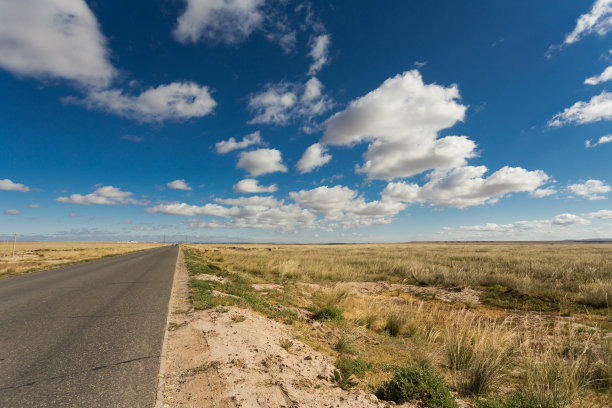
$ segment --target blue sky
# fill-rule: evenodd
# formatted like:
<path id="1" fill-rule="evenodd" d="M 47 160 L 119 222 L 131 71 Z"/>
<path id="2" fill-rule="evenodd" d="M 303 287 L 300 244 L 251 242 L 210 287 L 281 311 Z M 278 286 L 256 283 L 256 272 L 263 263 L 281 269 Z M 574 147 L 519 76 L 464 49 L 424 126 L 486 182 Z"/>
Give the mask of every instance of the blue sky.
<path id="1" fill-rule="evenodd" d="M 466 1 L 304 2 L 284 0 L 170 0 L 129 2 L 69 0 L 0 0 L 0 239 L 17 232 L 22 239 L 59 240 L 186 240 L 208 242 L 366 242 L 427 240 L 612 238 L 612 206 L 609 201 L 612 179 L 612 0 L 513 2 Z"/>

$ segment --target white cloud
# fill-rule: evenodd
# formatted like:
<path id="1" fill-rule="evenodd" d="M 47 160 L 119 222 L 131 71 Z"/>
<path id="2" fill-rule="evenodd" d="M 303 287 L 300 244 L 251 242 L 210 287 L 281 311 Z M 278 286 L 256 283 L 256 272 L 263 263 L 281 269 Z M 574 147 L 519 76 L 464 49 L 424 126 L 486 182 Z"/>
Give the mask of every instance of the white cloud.
<path id="1" fill-rule="evenodd" d="M 278 44 L 286 54 L 295 48 L 296 40 L 296 31 L 292 26 L 288 17 L 283 9 L 282 2 L 267 2 L 263 0 L 185 0 L 187 7 L 177 20 L 177 25 L 173 31 L 174 38 L 184 44 L 190 43 L 205 42 L 213 45 L 221 43 L 229 45 L 235 45 L 244 41 L 253 33 L 259 31 L 270 41 Z"/>
<path id="2" fill-rule="evenodd" d="M 14 182 L 9 179 L 4 179 L 0 180 L 0 190 L 11 191 L 27 192 L 31 190 L 29 187 L 19 183 Z"/>
<path id="3" fill-rule="evenodd" d="M 443 229 L 445 233 L 463 238 L 498 239 L 521 239 L 539 237 L 545 237 L 551 239 L 559 239 L 563 235 L 576 233 L 575 227 L 579 227 L 591 224 L 588 220 L 574 214 L 566 213 L 561 213 L 550 219 L 539 220 L 519 221 L 508 224 L 487 223 L 479 225 L 465 226 L 461 226 L 457 228 L 446 227 Z"/>
<path id="4" fill-rule="evenodd" d="M 96 18 L 84 0 L 1 0 L 0 7 L 0 66 L 16 75 L 40 78 L 60 78 L 70 80 L 86 86 L 107 86 L 116 73 L 108 57 L 107 41 L 101 32 Z"/>
<path id="5" fill-rule="evenodd" d="M 583 36 L 594 33 L 598 34 L 600 36 L 606 35 L 612 28 L 612 0 L 596 0 L 589 12 L 581 15 L 577 21 L 576 26 L 573 31 L 567 34 L 563 43 L 566 45 L 572 44 L 580 40 Z"/>
<path id="6" fill-rule="evenodd" d="M 321 69 L 325 64 L 329 62 L 329 47 L 331 42 L 331 38 L 329 34 L 322 34 L 315 37 L 311 38 L 310 43 L 311 49 L 308 55 L 314 60 L 310 66 L 308 71 L 308 75 L 316 75 Z"/>
<path id="7" fill-rule="evenodd" d="M 596 147 L 596 146 L 607 143 L 612 142 L 612 134 L 608 135 L 602 136 L 594 143 L 592 143 L 592 140 L 586 140 L 585 143 L 585 147 L 590 148 Z"/>
<path id="8" fill-rule="evenodd" d="M 592 219 L 611 220 L 612 220 L 612 210 L 600 210 L 598 211 L 589 213 L 587 216 Z"/>
<path id="9" fill-rule="evenodd" d="M 71 98 L 64 98 L 65 102 L 81 104 L 91 109 L 96 109 L 144 122 L 162 122 L 168 120 L 184 120 L 196 117 L 200 117 L 210 114 L 217 103 L 211 96 L 208 87 L 199 85 L 192 82 L 175 82 L 165 85 L 160 85 L 156 88 L 150 87 L 139 95 L 135 96 L 126 94 L 121 90 L 116 89 L 96 90 L 91 91 L 84 99 Z"/>
<path id="10" fill-rule="evenodd" d="M 390 223 L 391 217 L 405 208 L 405 204 L 397 201 L 385 200 L 368 202 L 362 197 L 357 197 L 357 192 L 347 187 L 338 185 L 333 187 L 322 186 L 309 190 L 301 190 L 297 192 L 292 192 L 288 195 L 301 207 L 307 209 L 313 213 L 324 218 L 329 221 L 339 222 L 344 227 L 361 227 L 370 225 Z"/>
<path id="11" fill-rule="evenodd" d="M 111 186 L 103 186 L 98 188 L 92 193 L 85 195 L 77 194 L 73 194 L 68 197 L 58 197 L 55 201 L 66 203 L 87 205 L 94 204 L 106 205 L 125 204 L 147 205 L 147 201 L 133 199 L 132 197 L 133 193 L 122 191 L 118 188 Z"/>
<path id="12" fill-rule="evenodd" d="M 285 125 L 295 120 L 300 118 L 308 120 L 325 112 L 331 108 L 332 104 L 331 99 L 322 92 L 323 86 L 317 78 L 312 77 L 304 85 L 300 84 L 287 82 L 283 82 L 276 84 L 268 84 L 265 90 L 250 97 L 248 107 L 255 115 L 249 122 L 249 124 L 270 124 Z"/>
<path id="13" fill-rule="evenodd" d="M 483 177 L 487 170 L 486 166 L 466 166 L 453 169 L 445 173 L 435 173 L 431 175 L 430 180 L 423 186 L 403 182 L 389 183 L 382 193 L 383 201 L 399 201 L 409 203 L 429 203 L 430 205 L 461 208 L 497 202 L 500 198 L 515 192 L 533 192 L 550 178 L 542 170 L 528 171 L 522 168 L 504 167 L 487 177 Z"/>
<path id="14" fill-rule="evenodd" d="M 572 214 L 567 213 L 563 213 L 556 216 L 551 219 L 551 224 L 561 226 L 582 225 L 586 225 L 590 223 L 589 221 L 579 216 Z"/>
<path id="15" fill-rule="evenodd" d="M 339 227 L 347 228 L 390 223 L 392 216 L 405 208 L 404 204 L 399 202 L 377 201 L 366 202 L 363 197 L 358 197 L 356 192 L 347 187 L 339 186 L 330 187 L 323 186 L 310 190 L 303 190 L 288 194 L 295 203 L 287 204 L 270 196 L 256 196 L 231 199 L 215 199 L 215 204 L 210 203 L 202 206 L 195 206 L 182 203 L 162 204 L 145 210 L 149 212 L 186 216 L 209 216 L 227 219 L 223 221 L 214 220 L 210 221 L 190 220 L 188 222 L 192 228 L 255 228 L 289 230 L 302 229 L 322 229 L 330 231 Z"/>
<path id="16" fill-rule="evenodd" d="M 178 179 L 171 182 L 167 183 L 167 187 L 174 189 L 189 191 L 193 189 L 189 186 L 188 186 L 184 179 Z"/>
<path id="17" fill-rule="evenodd" d="M 247 178 L 240 181 L 233 186 L 233 191 L 237 193 L 272 193 L 277 191 L 277 185 L 273 184 L 269 186 L 264 186 L 260 185 L 257 179 L 251 179 Z"/>
<path id="18" fill-rule="evenodd" d="M 608 66 L 600 75 L 587 78 L 584 82 L 585 84 L 592 85 L 596 85 L 600 83 L 612 80 L 612 66 Z"/>
<path id="19" fill-rule="evenodd" d="M 217 43 L 236 44 L 245 40 L 252 32 L 261 27 L 264 21 L 264 17 L 261 8 L 264 4 L 264 0 L 186 0 L 187 6 L 184 12 L 178 19 L 178 24 L 173 33 L 174 37 L 181 43 L 195 43 L 202 40 Z"/>
<path id="20" fill-rule="evenodd" d="M 216 152 L 219 154 L 224 154 L 234 150 L 241 149 L 245 148 L 252 145 L 260 145 L 263 141 L 258 130 L 252 133 L 243 137 L 242 141 L 237 142 L 235 138 L 231 137 L 226 141 L 221 141 L 215 144 Z"/>
<path id="21" fill-rule="evenodd" d="M 302 207 L 312 210 L 315 214 L 328 216 L 341 211 L 356 197 L 357 193 L 347 187 L 341 186 L 328 187 L 326 186 L 321 186 L 311 190 L 301 190 L 298 192 L 291 192 L 290 196 L 296 203 Z"/>
<path id="22" fill-rule="evenodd" d="M 555 188 L 549 187 L 545 188 L 539 188 L 530 193 L 530 196 L 536 198 L 541 198 L 557 194 L 558 191 Z"/>
<path id="23" fill-rule="evenodd" d="M 237 167 L 245 170 L 253 177 L 269 173 L 278 172 L 287 172 L 287 167 L 282 162 L 281 151 L 274 149 L 259 149 L 247 152 L 241 152 Z"/>
<path id="24" fill-rule="evenodd" d="M 296 167 L 302 174 L 310 172 L 317 168 L 322 166 L 330 161 L 332 157 L 331 155 L 327 154 L 327 149 L 319 143 L 316 143 L 307 148 L 307 149 L 302 156 L 298 162 Z"/>
<path id="25" fill-rule="evenodd" d="M 448 136 L 438 139 L 438 132 L 463 120 L 467 107 L 458 103 L 459 91 L 455 85 L 447 88 L 436 84 L 424 84 L 419 71 L 413 70 L 386 80 L 380 87 L 364 96 L 352 101 L 344 111 L 337 113 L 326 121 L 326 128 L 321 144 L 332 145 L 351 145 L 365 141 L 369 142 L 368 151 L 364 154 L 365 162 L 357 171 L 365 173 L 372 179 L 389 179 L 409 177 L 431 169 L 449 169 L 465 165 L 467 159 L 476 156 L 475 150 L 476 144 L 465 136 Z"/>
<path id="26" fill-rule="evenodd" d="M 572 106 L 557 114 L 548 122 L 548 126 L 557 127 L 569 124 L 583 124 L 605 120 L 612 120 L 612 93 L 604 91 L 600 94 L 592 97 L 589 102 L 581 101 L 577 102 Z"/>
<path id="27" fill-rule="evenodd" d="M 21 214 L 19 210 L 15 209 L 8 209 L 4 211 L 4 214 L 9 215 L 19 215 Z"/>
<path id="28" fill-rule="evenodd" d="M 582 184 L 573 184 L 568 186 L 568 188 L 572 193 L 587 199 L 592 200 L 605 199 L 604 195 L 611 190 L 611 187 L 600 180 L 595 180 L 591 179 Z"/>
<path id="29" fill-rule="evenodd" d="M 27 207 L 32 208 L 40 208 L 42 207 L 38 204 L 31 204 Z"/>

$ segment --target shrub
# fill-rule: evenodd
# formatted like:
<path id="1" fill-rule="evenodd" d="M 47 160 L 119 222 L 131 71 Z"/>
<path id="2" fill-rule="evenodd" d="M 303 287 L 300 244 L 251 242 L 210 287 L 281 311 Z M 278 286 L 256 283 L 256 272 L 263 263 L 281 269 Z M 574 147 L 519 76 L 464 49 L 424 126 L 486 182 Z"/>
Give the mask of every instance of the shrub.
<path id="1" fill-rule="evenodd" d="M 376 392 L 376 396 L 380 399 L 388 401 L 393 401 L 400 404 L 411 401 L 417 400 L 422 402 L 424 407 L 435 408 L 453 408 L 458 407 L 450 392 L 440 377 L 434 375 L 431 371 L 422 369 L 414 366 L 402 367 L 389 381 L 381 383 Z"/>
<path id="2" fill-rule="evenodd" d="M 364 377 L 367 370 L 371 369 L 371 365 L 365 361 L 358 358 L 353 358 L 346 356 L 342 356 L 337 359 L 336 365 L 341 372 L 346 376 L 349 376 L 353 375 L 360 378 Z"/>
<path id="3" fill-rule="evenodd" d="M 491 397 L 485 400 L 478 401 L 476 405 L 477 408 L 537 408 L 541 407 L 527 394 L 522 392 L 517 392 L 505 397 L 499 397 L 497 396 Z"/>
<path id="4" fill-rule="evenodd" d="M 327 320 L 340 321 L 345 320 L 341 309 L 334 305 L 328 305 L 318 309 L 314 311 L 315 316 L 314 316 L 316 320 Z"/>

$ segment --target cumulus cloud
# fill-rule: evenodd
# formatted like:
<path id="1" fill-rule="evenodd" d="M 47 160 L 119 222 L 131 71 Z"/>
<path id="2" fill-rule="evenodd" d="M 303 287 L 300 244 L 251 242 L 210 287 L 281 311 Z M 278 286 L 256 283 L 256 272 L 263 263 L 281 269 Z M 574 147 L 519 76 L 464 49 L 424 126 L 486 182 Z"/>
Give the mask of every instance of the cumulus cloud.
<path id="1" fill-rule="evenodd" d="M 308 55 L 314 60 L 310 66 L 308 71 L 308 75 L 316 75 L 321 69 L 329 60 L 329 48 L 331 41 L 331 36 L 328 34 L 322 34 L 315 37 L 311 38 L 310 43 L 311 49 Z"/>
<path id="2" fill-rule="evenodd" d="M 290 193 L 290 197 L 300 206 L 312 210 L 315 214 L 328 216 L 335 213 L 343 210 L 355 197 L 357 193 L 349 188 L 342 186 L 335 186 L 333 187 L 321 186 L 311 190 L 302 190 Z"/>
<path id="3" fill-rule="evenodd" d="M 12 181 L 9 179 L 4 179 L 0 180 L 0 190 L 11 191 L 27 192 L 30 191 L 30 187 L 23 185 L 25 184 L 16 183 Z"/>
<path id="4" fill-rule="evenodd" d="M 116 73 L 108 57 L 107 40 L 101 32 L 98 21 L 84 0 L 43 0 L 13 1 L 5 0 L 1 2 L 0 25 L 0 66 L 5 69 L 19 76 L 28 76 L 42 79 L 49 78 L 58 78 L 70 80 L 85 86 L 99 87 L 108 85 Z"/>
<path id="5" fill-rule="evenodd" d="M 581 15 L 577 21 L 576 26 L 573 31 L 567 34 L 563 44 L 567 45 L 572 44 L 577 42 L 585 36 L 594 33 L 600 36 L 606 35 L 612 28 L 612 0 L 596 0 L 589 12 Z"/>
<path id="6" fill-rule="evenodd" d="M 215 43 L 235 44 L 245 40 L 250 34 L 261 26 L 264 20 L 261 8 L 264 4 L 264 0 L 186 0 L 187 6 L 182 15 L 178 18 L 176 27 L 173 32 L 174 37 L 180 42 L 184 43 L 204 41 Z"/>
<path id="7" fill-rule="evenodd" d="M 260 185 L 257 179 L 251 179 L 247 178 L 240 181 L 233 186 L 233 191 L 237 193 L 272 193 L 277 191 L 277 185 L 273 184 L 269 186 L 264 186 Z"/>
<path id="8" fill-rule="evenodd" d="M 167 187 L 174 189 L 189 191 L 193 190 L 192 189 L 185 181 L 184 179 L 178 179 L 167 183 Z"/>
<path id="9" fill-rule="evenodd" d="M 519 221 L 508 224 L 487 223 L 479 225 L 465 226 L 461 226 L 456 228 L 446 227 L 443 229 L 446 234 L 468 237 L 486 239 L 508 239 L 508 237 L 517 238 L 540 236 L 545 233 L 550 239 L 550 234 L 554 234 L 552 239 L 558 239 L 560 234 L 568 231 L 571 233 L 571 228 L 589 225 L 590 221 L 577 215 L 568 213 L 561 213 L 550 219 L 539 220 Z"/>
<path id="10" fill-rule="evenodd" d="M 484 175 L 488 169 L 484 166 L 466 166 L 453 169 L 445 173 L 436 173 L 431 176 L 429 181 L 422 186 L 416 184 L 403 182 L 390 182 L 382 192 L 383 200 L 410 203 L 426 203 L 437 206 L 464 208 L 471 206 L 494 203 L 506 195 L 517 192 L 534 192 L 549 180 L 549 176 L 540 170 L 534 171 L 528 171 L 522 168 L 504 167 L 485 178 Z"/>
<path id="11" fill-rule="evenodd" d="M 581 101 L 577 102 L 572 106 L 557 114 L 547 124 L 552 127 L 558 127 L 569 124 L 583 124 L 605 120 L 612 120 L 612 93 L 604 91 L 600 94 L 592 97 L 589 102 Z"/>
<path id="12" fill-rule="evenodd" d="M 244 41 L 252 34 L 257 31 L 261 32 L 267 39 L 279 45 L 286 54 L 295 48 L 296 38 L 296 30 L 291 26 L 289 18 L 277 4 L 263 0 L 186 0 L 187 6 L 177 20 L 177 25 L 173 31 L 174 38 L 182 44 L 204 42 L 214 45 L 220 43 L 230 45 L 235 45 Z"/>
<path id="13" fill-rule="evenodd" d="M 458 103 L 459 92 L 456 86 L 445 87 L 435 84 L 425 84 L 418 71 L 413 70 L 386 80 L 380 87 L 364 96 L 352 101 L 346 109 L 334 115 L 326 121 L 326 129 L 321 143 L 327 145 L 343 145 L 348 146 L 365 141 L 369 142 L 368 150 L 364 155 L 365 161 L 363 165 L 357 168 L 358 172 L 366 173 L 370 179 L 384 179 L 405 178 L 432 169 L 449 169 L 465 165 L 467 159 L 476 156 L 476 144 L 465 136 L 448 136 L 438 139 L 438 132 L 453 125 L 464 118 L 467 107 Z"/>
<path id="14" fill-rule="evenodd" d="M 4 211 L 4 214 L 9 215 L 19 215 L 21 214 L 19 210 L 15 209 L 8 209 Z"/>
<path id="15" fill-rule="evenodd" d="M 94 204 L 106 205 L 125 204 L 147 205 L 147 202 L 142 200 L 137 200 L 132 197 L 133 193 L 119 190 L 121 189 L 111 186 L 103 186 L 98 188 L 92 193 L 85 195 L 77 194 L 73 194 L 67 197 L 58 197 L 55 201 L 66 203 L 87 205 Z"/>
<path id="16" fill-rule="evenodd" d="M 287 172 L 287 167 L 282 162 L 281 152 L 276 149 L 258 149 L 247 152 L 241 152 L 237 166 L 237 167 L 245 170 L 253 177 L 269 173 L 278 172 Z"/>
<path id="17" fill-rule="evenodd" d="M 605 210 L 601 210 L 587 214 L 587 217 L 593 219 L 608 220 L 612 220 L 612 210 L 607 210 L 603 209 Z"/>
<path id="18" fill-rule="evenodd" d="M 235 138 L 231 137 L 226 141 L 221 141 L 215 144 L 216 152 L 219 154 L 224 154 L 237 149 L 243 149 L 249 146 L 254 145 L 260 145 L 263 141 L 259 131 L 257 131 L 243 137 L 242 141 L 237 142 Z"/>
<path id="19" fill-rule="evenodd" d="M 602 136 L 594 143 L 593 144 L 592 140 L 586 140 L 585 143 L 585 147 L 589 148 L 593 148 L 599 145 L 607 143 L 612 142 L 612 134 L 608 135 Z"/>
<path id="20" fill-rule="evenodd" d="M 368 202 L 355 191 L 343 186 L 321 186 L 311 190 L 302 190 L 288 194 L 293 203 L 286 203 L 269 196 L 256 196 L 231 199 L 215 199 L 215 204 L 211 203 L 201 206 L 195 206 L 182 203 L 162 204 L 146 209 L 150 212 L 186 216 L 208 216 L 226 219 L 221 222 L 215 219 L 206 221 L 196 220 L 188 221 L 192 228 L 255 228 L 289 230 L 299 229 L 317 229 L 332 230 L 339 227 L 348 228 L 389 223 L 394 215 L 405 208 L 405 204 L 381 200 Z"/>
<path id="21" fill-rule="evenodd" d="M 288 82 L 283 82 L 276 84 L 268 84 L 262 92 L 252 95 L 249 100 L 248 107 L 255 115 L 249 122 L 249 124 L 268 124 L 285 125 L 298 119 L 310 120 L 314 117 L 319 115 L 329 110 L 332 105 L 331 99 L 323 93 L 323 85 L 317 78 L 312 77 L 305 84 L 301 84 Z"/>
<path id="22" fill-rule="evenodd" d="M 327 154 L 327 149 L 319 143 L 316 143 L 307 148 L 307 149 L 302 156 L 298 162 L 296 166 L 300 173 L 302 174 L 310 172 L 317 168 L 322 166 L 330 161 L 332 157 L 331 155 Z"/>
<path id="23" fill-rule="evenodd" d="M 162 122 L 168 120 L 184 120 L 196 117 L 202 117 L 210 114 L 217 104 L 210 94 L 208 87 L 191 82 L 175 82 L 157 87 L 151 87 L 136 96 L 127 94 L 121 90 L 117 89 L 93 90 L 82 100 L 74 97 L 64 98 L 64 102 L 81 104 L 91 109 L 101 110 L 110 113 L 144 122 Z"/>
<path id="24" fill-rule="evenodd" d="M 557 194 L 558 191 L 554 188 L 552 187 L 548 187 L 546 188 L 539 188 L 535 190 L 530 193 L 530 196 L 536 198 L 541 198 Z"/>
<path id="25" fill-rule="evenodd" d="M 568 188 L 572 193 L 587 199 L 590 200 L 594 200 L 605 199 L 604 194 L 608 193 L 612 188 L 604 182 L 600 180 L 591 179 L 582 184 L 573 184 L 568 186 Z"/>
<path id="26" fill-rule="evenodd" d="M 603 82 L 608 82 L 606 81 L 612 80 L 612 66 L 608 66 L 600 75 L 587 78 L 584 82 L 585 84 L 592 85 L 596 85 Z"/>

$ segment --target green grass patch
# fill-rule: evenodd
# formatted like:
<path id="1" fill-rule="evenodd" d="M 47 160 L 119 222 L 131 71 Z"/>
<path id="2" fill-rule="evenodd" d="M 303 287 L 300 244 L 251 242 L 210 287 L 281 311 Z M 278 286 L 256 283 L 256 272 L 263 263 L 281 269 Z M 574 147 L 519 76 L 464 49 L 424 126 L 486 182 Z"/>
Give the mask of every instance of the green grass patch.
<path id="1" fill-rule="evenodd" d="M 352 375 L 361 378 L 365 377 L 366 372 L 372 368 L 371 364 L 359 358 L 352 358 L 348 356 L 342 356 L 337 359 L 336 364 L 337 368 L 346 376 L 350 377 Z"/>
<path id="2" fill-rule="evenodd" d="M 409 366 L 401 368 L 389 381 L 381 383 L 376 392 L 376 396 L 380 399 L 388 401 L 393 401 L 400 404 L 412 401 L 418 401 L 422 403 L 424 407 L 435 408 L 456 408 L 457 405 L 449 390 L 441 378 L 437 376 L 428 370 L 424 370 L 415 366 Z"/>
<path id="3" fill-rule="evenodd" d="M 328 305 L 323 307 L 315 309 L 313 312 L 316 320 L 324 320 L 341 321 L 345 320 L 341 309 L 334 305 Z"/>

